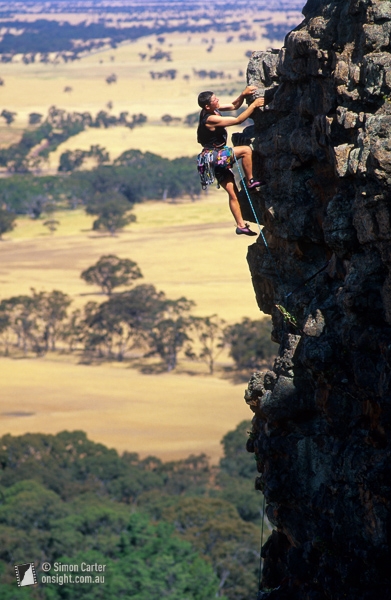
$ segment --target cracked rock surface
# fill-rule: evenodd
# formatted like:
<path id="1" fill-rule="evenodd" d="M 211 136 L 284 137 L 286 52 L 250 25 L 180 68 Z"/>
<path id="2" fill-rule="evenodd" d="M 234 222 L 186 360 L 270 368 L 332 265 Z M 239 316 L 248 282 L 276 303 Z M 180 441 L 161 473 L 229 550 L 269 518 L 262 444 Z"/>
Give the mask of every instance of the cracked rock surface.
<path id="1" fill-rule="evenodd" d="M 273 371 L 253 374 L 245 398 L 254 415 L 251 449 L 255 452 L 259 473 L 255 486 L 265 493 L 268 517 L 275 529 L 263 548 L 264 565 L 260 598 L 282 600 L 385 600 L 391 598 L 391 228 L 391 2 L 386 0 L 309 0 L 303 10 L 304 22 L 288 35 L 281 51 L 254 52 L 248 68 L 248 83 L 258 85 L 268 107 L 254 115 L 256 175 L 266 182 L 259 193 L 251 193 L 269 248 L 268 252 L 261 238 L 249 248 L 248 260 L 259 309 L 273 316 L 273 337 L 281 346 Z"/>

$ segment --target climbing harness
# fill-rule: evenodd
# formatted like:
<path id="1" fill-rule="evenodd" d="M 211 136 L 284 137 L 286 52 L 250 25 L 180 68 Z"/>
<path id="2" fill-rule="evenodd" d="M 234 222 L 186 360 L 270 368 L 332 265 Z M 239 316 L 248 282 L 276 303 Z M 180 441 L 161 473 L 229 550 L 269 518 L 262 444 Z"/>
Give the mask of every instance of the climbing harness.
<path id="1" fill-rule="evenodd" d="M 197 157 L 197 167 L 201 182 L 202 190 L 206 190 L 208 185 L 212 185 L 214 183 L 215 177 L 213 161 L 213 151 L 209 151 L 204 149 Z"/>
<path id="2" fill-rule="evenodd" d="M 212 185 L 214 182 L 218 171 L 229 169 L 234 165 L 234 154 L 232 148 L 225 146 L 221 148 L 212 150 L 204 148 L 197 158 L 197 167 L 200 178 L 202 189 L 207 189 L 207 186 Z"/>

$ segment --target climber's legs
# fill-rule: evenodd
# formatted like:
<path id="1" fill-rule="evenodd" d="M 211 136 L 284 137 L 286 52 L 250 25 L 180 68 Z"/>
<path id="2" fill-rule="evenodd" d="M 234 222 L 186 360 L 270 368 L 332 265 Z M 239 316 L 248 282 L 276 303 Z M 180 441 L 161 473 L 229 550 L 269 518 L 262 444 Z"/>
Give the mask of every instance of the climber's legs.
<path id="1" fill-rule="evenodd" d="M 227 191 L 229 198 L 229 207 L 238 227 L 242 229 L 245 225 L 242 215 L 241 210 L 238 199 L 238 194 L 239 192 L 232 172 L 228 171 L 226 176 L 219 182 L 222 187 Z"/>
<path id="2" fill-rule="evenodd" d="M 234 153 L 237 159 L 242 158 L 242 165 L 246 178 L 246 183 L 248 187 L 256 187 L 256 184 L 260 185 L 260 182 L 254 182 L 253 174 L 252 155 L 252 150 L 250 146 L 245 145 L 243 146 L 237 146 L 233 148 Z"/>
<path id="3" fill-rule="evenodd" d="M 219 178 L 219 184 L 227 191 L 229 198 L 229 206 L 232 214 L 236 222 L 237 226 L 236 232 L 238 235 L 241 234 L 252 236 L 258 235 L 256 233 L 250 230 L 248 225 L 244 222 L 240 206 L 238 199 L 238 193 L 239 193 L 234 177 L 233 173 L 231 171 L 227 171 L 222 178 Z"/>

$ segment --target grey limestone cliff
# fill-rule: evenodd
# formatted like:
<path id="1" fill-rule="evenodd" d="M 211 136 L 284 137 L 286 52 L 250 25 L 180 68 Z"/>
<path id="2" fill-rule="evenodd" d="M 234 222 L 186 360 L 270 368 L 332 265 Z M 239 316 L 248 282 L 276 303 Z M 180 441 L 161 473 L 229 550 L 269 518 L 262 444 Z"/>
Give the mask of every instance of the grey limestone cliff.
<path id="1" fill-rule="evenodd" d="M 386 600 L 391 598 L 391 197 L 391 2 L 383 0 L 309 0 L 303 10 L 304 22 L 288 35 L 281 51 L 255 52 L 248 67 L 248 82 L 261 87 L 268 107 L 255 116 L 255 143 L 256 174 L 266 181 L 259 194 L 252 194 L 269 248 L 261 240 L 249 247 L 248 261 L 260 310 L 273 315 L 273 338 L 281 345 L 273 371 L 253 374 L 245 398 L 254 413 L 253 430 L 247 450 L 255 452 L 259 474 L 256 485 L 265 494 L 268 517 L 275 530 L 263 548 L 264 565 L 260 598 L 302 600 Z"/>

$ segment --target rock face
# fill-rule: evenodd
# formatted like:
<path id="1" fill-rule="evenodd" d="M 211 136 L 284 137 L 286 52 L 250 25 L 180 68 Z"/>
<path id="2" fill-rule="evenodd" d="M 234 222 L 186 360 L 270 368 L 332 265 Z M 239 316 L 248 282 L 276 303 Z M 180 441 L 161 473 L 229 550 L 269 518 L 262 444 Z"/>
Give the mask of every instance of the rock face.
<path id="1" fill-rule="evenodd" d="M 248 82 L 263 88 L 268 107 L 255 115 L 256 174 L 267 182 L 259 194 L 251 194 L 264 227 L 267 249 L 261 238 L 249 248 L 248 258 L 257 300 L 262 311 L 273 315 L 273 336 L 281 345 L 273 371 L 253 374 L 245 398 L 254 413 L 253 432 L 247 448 L 255 453 L 260 474 L 255 486 L 265 493 L 268 517 L 276 530 L 263 547 L 264 565 L 260 598 L 299 600 L 386 600 L 391 598 L 391 231 L 391 2 L 383 0 L 309 0 L 303 10 L 305 21 L 287 36 L 282 51 L 255 52 L 248 67 Z"/>

